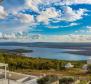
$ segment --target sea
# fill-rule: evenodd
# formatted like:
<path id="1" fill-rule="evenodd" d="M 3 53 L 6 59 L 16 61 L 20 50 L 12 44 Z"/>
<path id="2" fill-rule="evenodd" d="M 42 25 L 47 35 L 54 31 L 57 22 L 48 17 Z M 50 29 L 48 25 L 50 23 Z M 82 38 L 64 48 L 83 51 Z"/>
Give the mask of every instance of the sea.
<path id="1" fill-rule="evenodd" d="M 87 60 L 90 56 L 81 55 L 66 53 L 63 52 L 68 51 L 73 51 L 73 49 L 61 49 L 57 48 L 59 49 L 55 48 L 46 48 L 42 47 L 44 48 L 38 47 L 32 47 L 18 46 L 0 46 L 0 49 L 11 49 L 9 50 L 16 49 L 20 49 L 33 50 L 33 52 L 23 53 L 21 54 L 25 54 L 23 55 L 27 57 L 40 58 L 44 58 L 51 59 L 64 60 L 75 60 L 73 61 L 82 60 Z M 77 51 L 75 48 L 74 51 Z"/>

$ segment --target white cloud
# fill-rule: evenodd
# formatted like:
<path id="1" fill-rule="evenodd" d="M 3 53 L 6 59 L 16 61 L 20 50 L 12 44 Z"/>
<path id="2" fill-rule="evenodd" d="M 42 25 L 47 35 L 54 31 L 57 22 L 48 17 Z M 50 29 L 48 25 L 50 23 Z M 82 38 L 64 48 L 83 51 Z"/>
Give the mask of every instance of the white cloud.
<path id="1" fill-rule="evenodd" d="M 67 4 L 91 4 L 91 0 L 62 0 Z"/>
<path id="2" fill-rule="evenodd" d="M 0 5 L 0 19 L 4 19 L 7 15 L 7 13 L 2 5 L 1 7 Z"/>
<path id="3" fill-rule="evenodd" d="M 77 35 L 73 34 L 63 35 L 48 35 L 34 34 L 29 35 L 24 33 L 25 32 L 21 32 L 13 33 L 14 32 L 10 33 L 1 33 L 0 31 L 0 39 L 1 39 L 5 41 L 5 40 L 8 41 L 12 41 L 10 40 L 15 41 L 19 41 L 23 42 L 21 41 L 26 42 L 31 42 L 29 41 L 34 42 L 91 42 L 91 35 Z"/>
<path id="4" fill-rule="evenodd" d="M 47 26 L 48 28 L 53 29 L 61 28 L 65 28 L 75 26 L 80 25 L 76 23 L 70 23 L 69 25 L 61 26 L 54 26 L 50 25 L 52 26 Z"/>
<path id="5" fill-rule="evenodd" d="M 30 42 L 37 41 L 40 39 L 40 35 L 38 34 L 30 34 L 32 35 L 26 34 L 26 32 L 19 31 L 21 32 L 16 32 L 8 33 L 4 33 L 0 32 L 0 41 L 15 41 L 19 42 L 17 41 L 24 42 L 29 42 L 32 41 Z"/>
<path id="6" fill-rule="evenodd" d="M 23 13 L 19 14 L 16 14 L 17 19 L 20 20 L 21 23 L 33 23 L 34 21 L 34 19 L 32 15 L 26 14 L 21 14 Z"/>
<path id="7" fill-rule="evenodd" d="M 21 39 L 19 40 L 23 39 L 27 39 L 27 34 L 26 36 L 23 32 L 19 32 L 15 33 L 14 32 L 10 33 L 1 33 L 0 31 L 0 39 L 7 40 L 8 40 Z"/>
<path id="8" fill-rule="evenodd" d="M 26 10 L 26 8 L 30 8 L 35 11 L 39 12 L 38 5 L 40 4 L 49 5 L 47 4 L 51 5 L 51 3 L 53 3 L 57 4 L 55 3 L 60 4 L 84 4 L 82 3 L 87 4 L 91 4 L 91 0 L 36 0 L 38 1 L 34 0 L 3 0 L 1 4 L 1 5 L 5 7 L 5 9 L 7 9 L 10 13 L 11 11 L 15 12 L 21 10 L 25 8 Z"/>
<path id="9" fill-rule="evenodd" d="M 25 5 L 25 0 L 3 0 L 1 4 L 9 13 L 13 12 L 11 13 L 16 13 L 18 11 L 23 9 L 24 7 L 25 9 L 24 3 Z"/>
<path id="10" fill-rule="evenodd" d="M 60 12 L 52 7 L 51 6 L 50 4 L 52 3 L 63 4 L 81 4 L 85 3 L 87 4 L 91 4 L 91 0 L 5 0 L 1 3 L 0 10 L 0 19 L 4 19 L 1 21 L 0 22 L 0 31 L 5 32 L 19 32 L 17 31 L 22 32 L 28 30 L 28 28 L 26 28 L 30 25 L 33 25 L 35 21 L 35 19 L 37 20 L 36 23 L 41 22 L 47 23 L 48 24 L 51 20 L 55 19 L 57 21 L 67 21 L 72 22 L 72 23 L 66 26 L 50 26 L 47 28 L 61 28 L 73 26 L 79 25 L 76 23 L 72 21 L 75 21 L 81 19 L 82 19 L 85 14 L 85 12 L 88 10 L 83 9 L 75 10 L 68 6 L 64 6 L 63 11 L 63 13 L 60 9 Z M 86 36 L 74 35 L 66 35 L 60 36 L 61 35 L 57 36 L 47 36 L 49 37 L 48 39 L 45 35 L 42 40 L 40 39 L 38 39 L 42 41 L 44 38 L 44 41 L 69 41 L 67 40 L 71 41 L 75 39 L 75 41 L 85 40 L 87 39 L 88 41 L 89 37 L 89 36 L 84 37 Z M 25 10 L 26 9 L 30 9 L 34 11 L 39 13 L 41 15 L 35 16 L 38 18 L 34 18 L 33 15 L 26 14 L 20 13 L 21 10 Z M 11 39 L 14 38 L 16 39 L 17 38 L 17 34 L 6 34 L 0 33 L 0 38 L 7 38 Z M 40 11 L 38 6 L 39 4 L 46 5 L 48 5 L 48 7 L 47 9 L 46 7 L 44 11 Z M 91 30 L 90 27 L 88 27 L 89 31 Z M 22 33 L 18 34 L 21 36 L 22 36 Z M 6 16 L 10 14 L 11 14 L 11 16 Z"/>
<path id="11" fill-rule="evenodd" d="M 55 29 L 60 28 L 65 26 L 46 26 L 50 29 Z"/>
<path id="12" fill-rule="evenodd" d="M 70 23 L 69 27 L 70 26 L 76 26 L 80 24 L 75 23 Z"/>
<path id="13" fill-rule="evenodd" d="M 77 33 L 80 34 L 78 33 L 83 34 L 91 34 L 91 26 L 86 26 L 85 29 L 81 29 L 77 31 L 75 31 L 76 35 Z"/>
<path id="14" fill-rule="evenodd" d="M 61 5 L 66 5 L 79 4 L 91 4 L 91 0 L 47 0 L 47 2 L 51 3 L 55 3 L 54 2 Z"/>
<path id="15" fill-rule="evenodd" d="M 33 10 L 39 12 L 38 5 L 41 3 L 43 3 L 42 0 L 36 0 L 38 1 L 34 0 L 26 0 L 25 5 L 29 7 Z"/>
<path id="16" fill-rule="evenodd" d="M 38 1 L 34 0 L 3 0 L 1 4 L 1 5 L 5 7 L 6 10 L 7 8 L 8 12 L 12 12 L 11 11 L 14 13 L 16 13 L 16 12 L 21 10 L 24 9 L 29 9 L 29 8 L 33 10 L 34 11 L 39 12 L 38 8 L 38 4 L 42 3 L 42 0 L 36 0 Z"/>
<path id="17" fill-rule="evenodd" d="M 70 34 L 68 35 L 40 35 L 40 37 L 38 43 L 39 41 L 42 42 L 91 42 L 91 35 L 80 35 Z"/>
<path id="18" fill-rule="evenodd" d="M 63 13 L 61 18 L 61 14 L 59 15 L 59 14 L 55 9 L 50 7 L 50 8 L 45 9 L 45 11 L 39 11 L 38 6 L 39 4 L 43 4 L 44 5 L 48 3 L 54 3 L 59 2 L 59 3 L 63 2 L 61 1 L 66 2 L 69 0 L 64 0 L 60 1 L 61 0 L 47 0 L 49 1 L 41 0 L 36 0 L 38 1 L 34 0 L 4 0 L 1 5 L 6 9 L 9 13 L 16 14 L 21 10 L 26 9 L 32 9 L 32 10 L 37 12 L 41 14 L 38 16 L 37 17 L 37 21 L 39 22 L 43 22 L 48 23 L 49 19 L 50 18 L 54 18 L 58 16 L 60 16 L 57 20 L 62 20 L 71 21 L 75 21 L 82 18 L 82 14 L 83 16 L 86 10 L 85 9 L 81 9 L 77 10 L 78 11 L 71 9 L 73 8 L 67 7 L 69 6 L 64 7 L 64 15 Z M 70 0 L 69 1 L 70 2 L 74 1 L 72 0 L 73 1 Z M 25 16 L 28 17 L 28 16 L 29 15 Z"/>
<path id="19" fill-rule="evenodd" d="M 37 21 L 39 22 L 43 22 L 47 23 L 48 22 L 50 18 L 55 18 L 59 16 L 58 12 L 55 12 L 57 11 L 53 8 L 50 8 L 46 9 L 46 10 L 41 12 L 40 15 L 37 16 Z"/>
<path id="20" fill-rule="evenodd" d="M 76 4 L 91 4 L 91 0 L 40 0 L 45 4 L 50 5 L 52 3 L 63 5 L 64 5 L 67 4 L 65 5 Z"/>
<path id="21" fill-rule="evenodd" d="M 82 18 L 84 14 L 87 10 L 84 9 L 74 10 L 70 7 L 66 6 L 65 8 L 64 6 L 64 15 L 63 13 L 61 19 L 60 17 L 61 20 L 70 21 L 70 22 L 78 20 Z"/>
<path id="22" fill-rule="evenodd" d="M 0 31 L 6 33 L 4 32 L 8 33 L 6 32 L 12 32 L 25 31 L 25 32 L 28 31 L 29 28 L 30 30 L 32 29 L 28 27 L 31 25 L 34 25 L 31 23 L 32 24 L 28 23 L 26 24 L 21 22 L 21 20 L 20 22 L 18 18 L 17 20 L 9 20 L 11 21 L 5 20 L 5 21 L 0 23 Z"/>
<path id="23" fill-rule="evenodd" d="M 28 14 L 17 13 L 17 14 L 11 16 L 7 16 L 7 18 L 4 18 L 0 23 L 0 31 L 5 32 L 13 32 L 24 31 L 28 31 L 29 27 L 29 26 L 34 26 L 35 25 L 35 21 L 33 16 Z M 12 18 L 13 19 L 8 19 L 8 18 Z M 29 28 L 31 29 L 33 27 Z"/>
<path id="24" fill-rule="evenodd" d="M 91 26 L 87 26 L 86 28 L 88 29 L 84 32 L 91 33 Z"/>
<path id="25" fill-rule="evenodd" d="M 91 26 L 88 26 L 85 28 L 90 29 L 91 29 Z"/>

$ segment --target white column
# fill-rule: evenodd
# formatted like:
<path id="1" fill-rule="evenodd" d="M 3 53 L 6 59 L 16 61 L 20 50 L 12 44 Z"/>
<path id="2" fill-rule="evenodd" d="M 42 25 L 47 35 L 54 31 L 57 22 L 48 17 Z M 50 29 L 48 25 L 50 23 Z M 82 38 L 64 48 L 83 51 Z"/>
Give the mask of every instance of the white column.
<path id="1" fill-rule="evenodd" d="M 7 77 L 7 71 L 6 73 L 7 66 L 5 66 L 5 81 Z"/>

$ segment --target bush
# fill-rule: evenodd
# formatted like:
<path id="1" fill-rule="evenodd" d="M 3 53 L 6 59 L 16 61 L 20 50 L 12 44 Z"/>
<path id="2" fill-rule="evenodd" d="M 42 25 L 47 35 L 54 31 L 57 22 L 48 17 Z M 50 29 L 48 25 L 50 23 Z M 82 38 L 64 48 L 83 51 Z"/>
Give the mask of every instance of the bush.
<path id="1" fill-rule="evenodd" d="M 88 73 L 91 73 L 91 65 L 88 65 Z"/>
<path id="2" fill-rule="evenodd" d="M 37 82 L 39 84 L 47 84 L 48 80 L 49 81 L 48 77 L 45 77 L 38 79 Z"/>
<path id="3" fill-rule="evenodd" d="M 52 84 L 50 83 L 54 82 L 58 80 L 58 77 L 53 75 L 48 75 L 48 76 L 38 79 L 37 82 L 39 84 Z"/>
<path id="4" fill-rule="evenodd" d="M 72 78 L 63 78 L 59 80 L 59 84 L 70 84 L 74 82 L 74 79 Z"/>

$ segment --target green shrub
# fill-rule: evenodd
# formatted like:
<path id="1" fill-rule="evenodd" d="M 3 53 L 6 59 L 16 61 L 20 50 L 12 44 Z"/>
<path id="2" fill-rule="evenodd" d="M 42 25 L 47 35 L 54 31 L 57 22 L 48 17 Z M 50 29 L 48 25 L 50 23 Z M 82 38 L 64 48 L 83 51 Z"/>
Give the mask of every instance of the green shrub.
<path id="1" fill-rule="evenodd" d="M 39 84 L 48 84 L 46 83 L 50 80 L 49 79 L 48 77 L 44 77 L 37 80 L 37 82 Z"/>
<path id="2" fill-rule="evenodd" d="M 91 73 L 91 65 L 88 65 L 88 73 Z"/>
<path id="3" fill-rule="evenodd" d="M 70 84 L 74 82 L 74 79 L 72 78 L 63 78 L 59 80 L 59 84 Z"/>
<path id="4" fill-rule="evenodd" d="M 47 76 L 46 76 L 37 80 L 37 83 L 40 84 L 52 84 L 50 83 L 54 82 L 58 80 L 58 77 L 53 75 L 49 75 Z"/>

